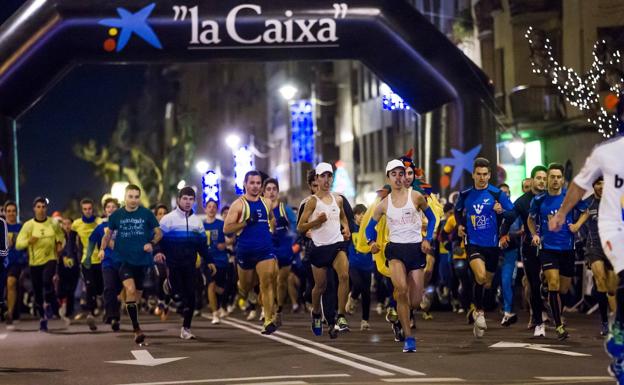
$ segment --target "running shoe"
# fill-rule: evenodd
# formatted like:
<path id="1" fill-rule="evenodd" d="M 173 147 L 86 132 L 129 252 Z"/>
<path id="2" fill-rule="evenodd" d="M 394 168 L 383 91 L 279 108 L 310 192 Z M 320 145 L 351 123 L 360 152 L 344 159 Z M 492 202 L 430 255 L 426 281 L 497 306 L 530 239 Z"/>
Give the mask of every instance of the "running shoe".
<path id="1" fill-rule="evenodd" d="M 397 342 L 401 342 L 405 340 L 405 336 L 402 327 L 401 323 L 398 321 L 391 324 L 392 329 L 394 337 L 394 341 Z"/>
<path id="2" fill-rule="evenodd" d="M 404 353 L 411 352 L 415 352 L 416 350 L 416 341 L 414 337 L 412 336 L 405 338 L 405 340 L 403 350 Z"/>
<path id="3" fill-rule="evenodd" d="M 89 314 L 86 319 L 86 322 L 88 326 L 91 331 L 96 331 L 97 329 L 96 323 L 95 322 L 95 317 L 94 319 L 93 315 Z"/>
<path id="4" fill-rule="evenodd" d="M 41 319 L 40 322 L 39 331 L 42 332 L 48 332 L 48 320 L 46 319 Z"/>
<path id="5" fill-rule="evenodd" d="M 311 327 L 312 331 L 315 336 L 321 336 L 323 331 L 322 318 L 321 314 L 316 314 L 312 313 L 312 323 Z"/>
<path id="6" fill-rule="evenodd" d="M 328 328 L 328 334 L 330 338 L 331 339 L 335 339 L 337 338 L 339 334 L 339 330 L 337 326 L 338 325 L 329 325 Z"/>
<path id="7" fill-rule="evenodd" d="M 608 371 L 610 375 L 616 378 L 618 384 L 624 384 L 624 360 L 620 359 L 617 359 L 612 362 L 608 367 Z"/>
<path id="8" fill-rule="evenodd" d="M 561 326 L 556 327 L 555 332 L 556 330 L 557 338 L 561 341 L 562 341 L 568 338 L 569 334 L 565 329 L 564 325 L 559 325 Z"/>
<path id="9" fill-rule="evenodd" d="M 544 323 L 541 324 L 537 325 L 536 325 L 534 329 L 534 337 L 546 337 L 546 328 Z"/>
<path id="10" fill-rule="evenodd" d="M 388 307 L 385 318 L 387 322 L 391 323 L 395 323 L 398 322 L 398 314 L 396 310 L 392 307 Z"/>
<path id="11" fill-rule="evenodd" d="M 272 321 L 268 320 L 269 321 L 265 321 L 263 327 L 261 331 L 261 334 L 265 335 L 269 335 L 273 333 L 277 330 L 278 326 Z"/>
<path id="12" fill-rule="evenodd" d="M 616 321 L 611 325 L 611 329 L 608 337 L 605 343 L 605 350 L 611 357 L 615 359 L 619 359 L 624 358 L 624 332 L 621 328 L 620 323 Z"/>
<path id="13" fill-rule="evenodd" d="M 433 320 L 433 315 L 428 311 L 423 311 L 422 316 L 423 320 Z"/>
<path id="14" fill-rule="evenodd" d="M 378 315 L 382 315 L 383 313 L 383 304 L 381 303 L 377 303 L 376 308 L 377 309 L 375 309 Z"/>
<path id="15" fill-rule="evenodd" d="M 143 333 L 141 329 L 135 329 L 134 332 L 134 342 L 139 345 L 143 345 L 145 342 L 146 335 Z"/>
<path id="16" fill-rule="evenodd" d="M 601 336 L 605 336 L 609 334 L 609 327 L 608 322 L 601 322 L 600 334 Z"/>
<path id="17" fill-rule="evenodd" d="M 357 300 L 351 297 L 351 293 L 349 293 L 345 311 L 346 311 L 347 314 L 353 314 L 355 311 L 357 303 Z"/>
<path id="18" fill-rule="evenodd" d="M 291 312 L 294 313 L 298 313 L 300 309 L 300 305 L 297 303 L 296 303 L 292 305 L 292 309 Z"/>
<path id="19" fill-rule="evenodd" d="M 264 322 L 266 317 L 265 318 L 265 314 L 264 309 L 262 309 L 260 315 L 259 321 Z"/>
<path id="20" fill-rule="evenodd" d="M 226 309 L 222 308 L 221 307 L 218 311 L 218 315 L 220 319 L 225 318 L 227 318 L 229 314 L 228 313 Z"/>
<path id="21" fill-rule="evenodd" d="M 45 318 L 49 320 L 53 318 L 54 315 L 52 307 L 50 304 L 45 304 L 44 307 Z"/>
<path id="22" fill-rule="evenodd" d="M 364 331 L 365 330 L 370 330 L 370 325 L 368 321 L 366 320 L 361 320 L 360 326 L 360 330 Z"/>
<path id="23" fill-rule="evenodd" d="M 212 317 L 211 324 L 216 325 L 216 324 L 220 324 L 220 317 L 218 312 L 217 311 L 213 311 L 215 312 L 212 312 Z"/>
<path id="24" fill-rule="evenodd" d="M 346 332 L 350 331 L 350 330 L 347 319 L 346 319 L 344 315 L 338 315 L 337 322 L 336 320 L 336 325 L 338 328 L 340 332 Z"/>
<path id="25" fill-rule="evenodd" d="M 507 327 L 517 322 L 518 319 L 517 314 L 513 313 L 505 312 L 503 317 L 501 321 L 501 325 Z"/>
<path id="26" fill-rule="evenodd" d="M 120 329 L 120 324 L 119 320 L 115 319 L 114 318 L 111 322 L 111 328 L 113 332 L 118 332 Z"/>
<path id="27" fill-rule="evenodd" d="M 192 334 L 190 329 L 183 327 L 182 326 L 180 333 L 180 338 L 184 340 L 189 340 L 196 339 L 195 335 Z"/>
<path id="28" fill-rule="evenodd" d="M 485 319 L 484 312 L 482 311 L 475 311 L 474 325 L 473 330 L 473 334 L 478 338 L 482 338 L 484 334 L 485 330 L 487 330 L 487 325 Z"/>
<path id="29" fill-rule="evenodd" d="M 248 321 L 252 321 L 256 319 L 257 315 L 257 311 L 255 310 L 251 310 L 247 316 L 246 319 Z"/>

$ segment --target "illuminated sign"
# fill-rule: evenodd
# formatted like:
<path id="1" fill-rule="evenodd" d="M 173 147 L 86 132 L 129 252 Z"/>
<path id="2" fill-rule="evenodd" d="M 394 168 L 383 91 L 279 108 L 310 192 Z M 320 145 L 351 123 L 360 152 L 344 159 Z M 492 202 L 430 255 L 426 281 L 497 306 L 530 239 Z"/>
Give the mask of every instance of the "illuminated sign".
<path id="1" fill-rule="evenodd" d="M 246 173 L 254 169 L 254 160 L 252 152 L 245 146 L 243 146 L 234 152 L 234 163 L 235 185 L 235 190 L 237 194 L 244 194 L 244 178 Z"/>
<path id="2" fill-rule="evenodd" d="M 202 192 L 203 202 L 204 208 L 209 200 L 213 200 L 219 204 L 220 196 L 219 175 L 213 170 L 208 170 L 202 178 Z"/>
<path id="3" fill-rule="evenodd" d="M 311 100 L 300 100 L 290 103 L 291 125 L 291 143 L 292 163 L 305 162 L 314 163 L 315 147 L 315 124 L 313 112 L 314 110 Z"/>

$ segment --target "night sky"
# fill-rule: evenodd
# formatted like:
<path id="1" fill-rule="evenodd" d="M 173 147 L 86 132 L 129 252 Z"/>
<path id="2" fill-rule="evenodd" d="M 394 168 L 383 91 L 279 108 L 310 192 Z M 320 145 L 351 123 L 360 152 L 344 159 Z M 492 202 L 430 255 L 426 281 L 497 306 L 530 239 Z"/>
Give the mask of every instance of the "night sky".
<path id="1" fill-rule="evenodd" d="M 99 201 L 103 193 L 110 191 L 110 186 L 105 186 L 102 180 L 94 175 L 94 169 L 90 164 L 77 158 L 72 149 L 75 143 L 85 143 L 92 138 L 103 144 L 107 144 L 114 129 L 118 114 L 124 102 L 138 95 L 143 81 L 143 66 L 96 66 L 90 65 L 76 68 L 72 71 L 18 121 L 18 147 L 20 167 L 24 180 L 21 186 L 21 199 L 22 217 L 26 218 L 32 215 L 30 207 L 34 196 L 43 195 L 51 199 L 50 210 L 64 210 L 72 198 L 79 198 L 87 196 Z M 20 0 L 1 0 L 0 13 L 0 23 L 7 19 L 24 1 Z"/>

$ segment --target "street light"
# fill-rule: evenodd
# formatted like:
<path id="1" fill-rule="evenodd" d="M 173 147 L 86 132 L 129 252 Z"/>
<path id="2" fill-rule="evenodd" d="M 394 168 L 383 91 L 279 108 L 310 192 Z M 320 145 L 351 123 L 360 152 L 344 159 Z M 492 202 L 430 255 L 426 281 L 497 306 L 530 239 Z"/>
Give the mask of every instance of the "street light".
<path id="1" fill-rule="evenodd" d="M 208 162 L 204 160 L 201 160 L 196 163 L 196 170 L 202 175 L 209 171 L 209 166 Z"/>
<path id="2" fill-rule="evenodd" d="M 525 149 L 525 145 L 524 141 L 520 138 L 519 137 L 515 137 L 512 141 L 508 142 L 508 148 L 511 155 L 514 159 L 518 159 L 521 158 L 524 153 Z"/>
<path id="3" fill-rule="evenodd" d="M 235 134 L 231 134 L 226 137 L 225 141 L 228 147 L 230 147 L 233 151 L 237 150 L 241 140 L 239 136 Z"/>
<path id="4" fill-rule="evenodd" d="M 183 179 L 179 181 L 177 185 L 177 189 L 180 190 L 186 186 L 186 181 Z"/>
<path id="5" fill-rule="evenodd" d="M 295 99 L 294 98 L 298 92 L 298 90 L 294 85 L 290 84 L 287 84 L 280 87 L 279 91 L 282 97 L 285 99 L 289 101 L 293 99 Z"/>
<path id="6" fill-rule="evenodd" d="M 129 184 L 129 182 L 123 181 L 119 181 L 114 183 L 113 184 L 111 190 L 111 196 L 116 199 L 117 199 L 118 202 L 122 202 L 124 200 L 125 196 L 125 190 L 126 188 Z"/>

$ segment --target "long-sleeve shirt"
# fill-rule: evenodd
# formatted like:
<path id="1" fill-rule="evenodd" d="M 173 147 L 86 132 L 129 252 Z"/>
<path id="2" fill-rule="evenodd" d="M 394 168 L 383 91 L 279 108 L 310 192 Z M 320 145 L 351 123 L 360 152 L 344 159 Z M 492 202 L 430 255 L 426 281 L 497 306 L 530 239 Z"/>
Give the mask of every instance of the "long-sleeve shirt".
<path id="1" fill-rule="evenodd" d="M 24 223 L 18 235 L 16 242 L 16 249 L 21 250 L 27 249 L 29 257 L 29 266 L 40 266 L 45 264 L 50 261 L 57 259 L 56 244 L 60 243 L 63 247 L 65 243 L 65 236 L 58 224 L 48 216 L 44 221 L 40 222 L 35 219 L 32 219 Z M 39 238 L 34 244 L 28 244 L 32 236 Z"/>
<path id="2" fill-rule="evenodd" d="M 501 236 L 508 234 L 511 226 L 516 220 L 519 216 L 525 231 L 522 240 L 525 243 L 530 244 L 531 240 L 530 234 L 528 230 L 528 219 L 531 202 L 536 195 L 531 191 L 528 191 L 516 200 L 513 205 L 513 209 L 505 213 L 501 226 L 500 231 Z"/>
<path id="3" fill-rule="evenodd" d="M 202 220 L 195 214 L 188 215 L 183 211 L 177 208 L 160 219 L 160 226 L 163 236 L 159 244 L 161 251 L 166 255 L 166 262 L 169 267 L 195 265 L 198 253 L 204 259 L 205 263 L 211 263 L 212 259 L 208 247 L 208 241 Z"/>

